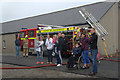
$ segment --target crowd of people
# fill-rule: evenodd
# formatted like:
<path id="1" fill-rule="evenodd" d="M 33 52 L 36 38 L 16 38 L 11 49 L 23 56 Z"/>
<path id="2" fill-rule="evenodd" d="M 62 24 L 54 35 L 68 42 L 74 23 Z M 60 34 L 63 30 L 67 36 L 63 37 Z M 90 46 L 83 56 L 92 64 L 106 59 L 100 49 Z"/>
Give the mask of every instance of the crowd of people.
<path id="1" fill-rule="evenodd" d="M 57 61 L 57 66 L 62 66 L 62 56 L 61 55 L 63 52 L 64 51 L 67 53 L 66 49 L 65 51 L 66 47 L 66 42 L 67 44 L 65 37 L 65 35 L 60 33 L 59 32 L 57 37 L 57 35 L 53 35 L 53 38 L 50 38 L 50 35 L 47 35 L 47 38 L 45 44 L 47 48 L 48 58 L 48 62 L 46 63 L 52 64 L 52 57 L 53 51 L 55 53 Z"/>
<path id="2" fill-rule="evenodd" d="M 43 36 L 40 36 L 40 40 L 39 37 L 36 37 L 35 44 L 35 49 L 37 56 L 37 60 L 36 64 L 44 64 L 43 57 L 43 44 L 45 43 L 46 48 L 47 46 L 48 59 L 47 63 L 49 64 L 53 64 L 52 57 L 53 59 L 53 52 L 56 56 L 57 64 L 57 66 L 62 66 L 62 57 L 61 55 L 64 51 L 66 55 L 67 53 L 67 40 L 64 34 L 60 33 L 57 34 L 59 35 L 53 35 L 53 38 L 50 37 L 50 35 L 47 35 L 47 38 L 45 42 L 43 40 Z M 95 30 L 93 27 L 91 30 L 92 37 L 89 40 L 88 35 L 89 34 L 83 33 L 85 32 L 81 33 L 81 35 L 80 37 L 77 33 L 77 35 L 74 39 L 75 43 L 75 45 L 71 52 L 71 53 L 76 59 L 79 57 L 75 55 L 77 54 L 81 54 L 82 52 L 82 54 L 84 65 L 82 68 L 84 69 L 88 69 L 89 67 L 90 62 L 89 61 L 89 49 L 91 52 L 91 57 L 93 65 L 93 71 L 89 73 L 91 74 L 89 75 L 95 75 L 97 72 L 97 55 L 98 51 L 97 44 L 97 38 L 98 38 L 95 32 Z M 23 46 L 23 56 L 26 57 L 24 56 L 28 57 L 28 37 L 26 34 L 25 39 L 25 41 L 24 39 L 22 44 Z M 15 42 L 16 46 L 16 57 L 19 57 L 19 54 L 20 42 L 18 37 Z"/>

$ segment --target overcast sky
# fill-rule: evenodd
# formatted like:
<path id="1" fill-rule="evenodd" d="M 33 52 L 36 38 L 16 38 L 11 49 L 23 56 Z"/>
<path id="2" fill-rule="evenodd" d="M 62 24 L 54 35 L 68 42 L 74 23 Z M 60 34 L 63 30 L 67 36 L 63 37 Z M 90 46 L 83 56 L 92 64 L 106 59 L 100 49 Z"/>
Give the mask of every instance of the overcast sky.
<path id="1" fill-rule="evenodd" d="M 0 5 L 3 7 L 0 7 L 0 15 L 1 15 L 0 17 L 2 17 L 0 21 L 0 23 L 2 22 L 6 22 L 8 21 L 20 19 L 33 16 L 44 14 L 57 11 L 71 8 L 87 4 L 95 3 L 96 1 L 96 0 L 81 0 L 83 1 L 79 0 L 2 0 L 0 3 Z M 105 0 L 97 0 L 97 3 L 98 2 L 103 1 Z"/>

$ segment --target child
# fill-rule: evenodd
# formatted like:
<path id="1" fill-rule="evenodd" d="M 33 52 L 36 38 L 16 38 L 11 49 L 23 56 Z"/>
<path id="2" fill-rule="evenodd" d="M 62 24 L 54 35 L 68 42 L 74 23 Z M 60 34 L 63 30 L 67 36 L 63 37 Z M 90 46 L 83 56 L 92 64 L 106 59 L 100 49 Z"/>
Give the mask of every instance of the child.
<path id="1" fill-rule="evenodd" d="M 40 42 L 38 37 L 37 36 L 36 41 L 36 47 L 37 59 L 37 63 L 35 64 L 39 64 L 40 62 L 40 56 L 41 58 L 41 64 L 43 64 L 43 54 L 42 47 L 44 43 L 43 38 L 41 35 L 40 40 Z"/>
<path id="2" fill-rule="evenodd" d="M 73 58 L 74 56 L 75 61 L 77 61 L 78 57 L 79 57 L 81 52 L 81 48 L 79 43 L 76 43 L 75 47 L 73 48 L 71 52 L 72 52 Z"/>
<path id="3" fill-rule="evenodd" d="M 67 63 L 67 68 L 71 68 L 77 66 L 74 64 L 78 62 L 77 61 L 81 53 L 81 48 L 79 43 L 76 43 L 75 47 L 73 48 L 71 52 L 72 52 L 72 55 L 69 59 Z"/>

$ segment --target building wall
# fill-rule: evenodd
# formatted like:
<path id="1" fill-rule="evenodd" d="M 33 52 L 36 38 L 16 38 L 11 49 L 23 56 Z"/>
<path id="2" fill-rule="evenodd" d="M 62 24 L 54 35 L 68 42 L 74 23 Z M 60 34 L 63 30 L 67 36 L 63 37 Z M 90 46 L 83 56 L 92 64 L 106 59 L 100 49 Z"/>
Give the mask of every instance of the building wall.
<path id="1" fill-rule="evenodd" d="M 118 15 L 118 50 L 120 53 L 120 3 L 119 1 L 119 5 L 118 12 L 119 10 Z"/>
<path id="2" fill-rule="evenodd" d="M 105 41 L 107 46 L 107 50 L 108 54 L 112 54 L 116 53 L 116 49 L 118 49 L 118 3 L 115 3 L 112 8 L 108 11 L 100 21 L 101 25 L 103 25 L 103 27 L 107 30 L 109 34 L 106 36 L 105 37 L 106 40 Z M 101 55 L 104 55 L 105 54 L 104 49 L 104 45 L 102 41 L 102 39 L 101 41 L 99 37 L 99 44 L 98 42 L 99 47 L 99 51 Z"/>
<path id="3" fill-rule="evenodd" d="M 0 51 L 0 55 L 2 52 L 2 35 L 0 35 Z M 0 34 L 2 33 L 2 24 L 0 22 Z"/>
<path id="4" fill-rule="evenodd" d="M 2 36 L 0 34 L 0 53 L 2 53 Z"/>
<path id="5" fill-rule="evenodd" d="M 6 48 L 3 48 L 2 46 L 2 53 L 5 54 L 6 53 L 7 54 L 11 54 L 15 53 L 15 34 L 5 34 L 7 35 L 2 35 L 2 41 L 5 40 Z"/>

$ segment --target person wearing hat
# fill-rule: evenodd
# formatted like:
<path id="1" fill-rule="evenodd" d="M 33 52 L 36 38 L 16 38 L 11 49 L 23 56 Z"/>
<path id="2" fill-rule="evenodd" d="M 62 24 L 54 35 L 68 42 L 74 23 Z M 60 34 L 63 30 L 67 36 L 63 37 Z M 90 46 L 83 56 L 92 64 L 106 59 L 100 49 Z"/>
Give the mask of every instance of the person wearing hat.
<path id="1" fill-rule="evenodd" d="M 23 57 L 26 57 L 24 56 L 28 57 L 28 51 L 29 47 L 28 42 L 28 35 L 26 35 L 25 38 L 25 40 L 23 40 Z"/>

